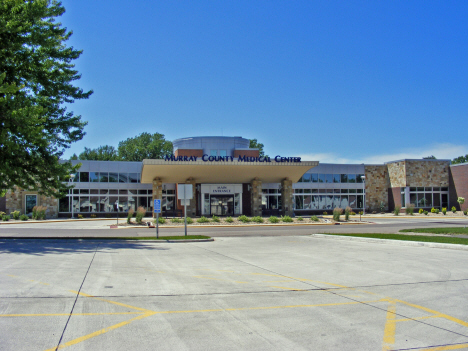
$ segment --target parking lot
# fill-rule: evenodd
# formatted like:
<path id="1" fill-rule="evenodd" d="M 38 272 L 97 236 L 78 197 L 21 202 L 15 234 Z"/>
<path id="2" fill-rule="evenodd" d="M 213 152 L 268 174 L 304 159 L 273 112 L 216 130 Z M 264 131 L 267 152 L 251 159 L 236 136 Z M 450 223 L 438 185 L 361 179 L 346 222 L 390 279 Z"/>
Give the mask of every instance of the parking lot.
<path id="1" fill-rule="evenodd" d="M 274 237 L 220 237 L 213 242 L 193 243 L 169 243 L 44 240 L 0 241 L 0 350 L 51 350 L 66 348 L 72 350 L 199 350 L 269 350 L 274 349 L 303 350 L 451 350 L 468 348 L 468 259 L 465 251 L 320 239 L 309 236 L 278 236 Z"/>

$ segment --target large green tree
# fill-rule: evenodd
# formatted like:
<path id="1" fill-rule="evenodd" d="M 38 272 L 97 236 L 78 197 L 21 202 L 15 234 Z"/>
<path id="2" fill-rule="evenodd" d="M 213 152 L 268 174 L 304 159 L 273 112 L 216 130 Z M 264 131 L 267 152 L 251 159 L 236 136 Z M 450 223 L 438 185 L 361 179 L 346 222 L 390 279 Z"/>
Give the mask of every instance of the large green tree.
<path id="1" fill-rule="evenodd" d="M 159 133 L 150 134 L 150 133 L 145 132 L 133 138 L 129 138 L 124 141 L 119 142 L 118 151 L 119 159 L 126 161 L 141 161 L 144 159 L 158 159 L 162 158 L 167 154 L 172 154 L 173 147 L 172 142 L 165 140 L 164 135 Z"/>
<path id="2" fill-rule="evenodd" d="M 84 151 L 73 159 L 86 160 L 93 160 L 110 161 L 114 161 L 119 160 L 118 152 L 113 146 L 105 145 L 104 146 L 100 146 L 96 149 L 92 149 L 85 147 Z"/>
<path id="3" fill-rule="evenodd" d="M 52 195 L 62 195 L 67 191 L 67 185 L 62 182 L 73 169 L 70 163 L 60 163 L 59 158 L 70 144 L 81 139 L 84 135 L 83 129 L 86 124 L 80 117 L 66 110 L 65 104 L 69 104 L 78 99 L 87 99 L 93 91 L 86 92 L 73 84 L 80 76 L 73 63 L 82 53 L 65 44 L 72 33 L 55 20 L 66 11 L 61 3 L 55 0 L 0 0 L 0 73 L 2 77 L 0 96 L 0 189 L 9 189 L 15 186 L 36 189 L 45 194 Z"/>
<path id="4" fill-rule="evenodd" d="M 467 163 L 468 161 L 468 154 L 464 156 L 460 156 L 456 158 L 455 157 L 452 161 L 452 164 L 456 164 Z"/>
<path id="5" fill-rule="evenodd" d="M 264 148 L 264 144 L 258 142 L 257 139 L 250 139 L 249 148 L 255 148 L 259 149 L 259 156 L 263 157 L 266 156 L 263 149 Z"/>

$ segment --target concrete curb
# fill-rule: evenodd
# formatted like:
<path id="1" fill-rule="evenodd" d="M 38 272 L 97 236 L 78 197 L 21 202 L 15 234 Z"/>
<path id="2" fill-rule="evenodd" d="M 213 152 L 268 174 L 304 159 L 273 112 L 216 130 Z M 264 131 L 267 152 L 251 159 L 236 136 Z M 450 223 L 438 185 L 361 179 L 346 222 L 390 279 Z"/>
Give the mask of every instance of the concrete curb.
<path id="1" fill-rule="evenodd" d="M 311 236 L 313 237 L 330 239 L 341 240 L 364 242 L 383 244 L 390 244 L 402 246 L 409 246 L 437 248 L 450 249 L 459 250 L 463 250 L 468 251 L 468 245 L 450 244 L 439 243 L 421 242 L 410 241 L 398 240 L 394 240 L 374 238 L 368 238 L 348 236 L 331 235 L 321 234 L 312 234 Z"/>
<path id="2" fill-rule="evenodd" d="M 170 240 L 146 240 L 128 239 L 124 239 L 108 238 L 110 239 L 103 238 L 81 237 L 61 237 L 63 238 L 57 237 L 10 237 L 0 236 L 0 240 L 45 240 L 68 241 L 72 240 L 93 241 L 103 241 L 124 242 L 128 241 L 137 242 L 162 243 L 198 242 L 211 242 L 215 241 L 214 238 L 206 239 L 192 239 Z"/>

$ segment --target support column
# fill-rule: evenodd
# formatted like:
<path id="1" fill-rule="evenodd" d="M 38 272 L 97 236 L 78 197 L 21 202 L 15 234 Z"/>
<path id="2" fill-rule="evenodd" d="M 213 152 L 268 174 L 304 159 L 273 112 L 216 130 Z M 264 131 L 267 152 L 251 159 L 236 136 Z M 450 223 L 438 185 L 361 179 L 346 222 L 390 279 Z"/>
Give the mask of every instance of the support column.
<path id="1" fill-rule="evenodd" d="M 192 184 L 192 198 L 190 201 L 190 205 L 187 206 L 187 217 L 195 217 L 196 215 L 196 202 L 197 204 L 196 195 L 196 181 L 192 178 L 188 178 L 185 183 L 188 184 Z"/>
<path id="2" fill-rule="evenodd" d="M 284 216 L 293 216 L 293 196 L 292 181 L 286 178 L 281 181 L 281 187 L 282 207 L 282 211 Z"/>
<path id="3" fill-rule="evenodd" d="M 262 181 L 257 178 L 254 178 L 251 182 L 251 212 L 252 216 L 262 216 Z"/>
<path id="4" fill-rule="evenodd" d="M 160 178 L 154 178 L 153 181 L 153 188 L 152 197 L 153 203 L 151 204 L 149 204 L 148 209 L 150 209 L 153 204 L 155 199 L 160 199 L 162 203 L 162 182 Z M 156 217 L 156 216 L 153 209 L 152 214 L 153 218 Z"/>

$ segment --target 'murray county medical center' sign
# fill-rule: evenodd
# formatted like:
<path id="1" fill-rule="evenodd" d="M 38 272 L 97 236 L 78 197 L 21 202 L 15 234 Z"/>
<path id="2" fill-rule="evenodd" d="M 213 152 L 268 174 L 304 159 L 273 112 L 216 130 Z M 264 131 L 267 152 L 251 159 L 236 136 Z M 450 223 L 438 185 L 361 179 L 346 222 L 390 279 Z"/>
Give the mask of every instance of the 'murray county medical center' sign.
<path id="1" fill-rule="evenodd" d="M 202 157 L 196 156 L 183 156 L 165 155 L 164 158 L 165 161 L 184 161 L 182 162 L 196 161 L 200 159 L 205 162 L 235 162 L 233 161 L 241 162 L 272 162 L 271 158 L 267 156 L 263 157 L 243 156 L 233 157 L 235 156 L 210 156 L 205 153 Z M 301 163 L 301 157 L 283 157 L 279 156 L 274 157 L 273 160 L 280 163 L 282 162 L 291 163 Z"/>

